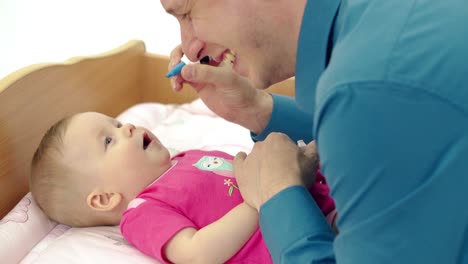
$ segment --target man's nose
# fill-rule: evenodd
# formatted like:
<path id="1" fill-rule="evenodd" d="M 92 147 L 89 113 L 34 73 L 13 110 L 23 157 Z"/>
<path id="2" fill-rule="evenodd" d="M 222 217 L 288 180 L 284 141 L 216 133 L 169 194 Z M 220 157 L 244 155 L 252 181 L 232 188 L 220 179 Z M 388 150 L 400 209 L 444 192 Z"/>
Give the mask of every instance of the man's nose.
<path id="1" fill-rule="evenodd" d="M 193 62 L 201 60 L 200 56 L 201 56 L 200 52 L 201 52 L 205 44 L 204 42 L 200 40 L 195 36 L 191 30 L 184 30 L 181 37 L 182 41 L 182 50 L 188 59 Z"/>
<path id="2" fill-rule="evenodd" d="M 200 60 L 202 55 L 201 52 L 204 46 L 204 43 L 201 41 L 197 39 L 193 39 L 193 40 L 187 43 L 187 45 L 182 44 L 182 49 L 184 53 L 189 60 L 193 62 L 196 62 Z"/>
<path id="3" fill-rule="evenodd" d="M 133 135 L 133 131 L 137 128 L 132 124 L 125 124 L 122 126 L 122 130 L 125 136 L 131 137 Z"/>

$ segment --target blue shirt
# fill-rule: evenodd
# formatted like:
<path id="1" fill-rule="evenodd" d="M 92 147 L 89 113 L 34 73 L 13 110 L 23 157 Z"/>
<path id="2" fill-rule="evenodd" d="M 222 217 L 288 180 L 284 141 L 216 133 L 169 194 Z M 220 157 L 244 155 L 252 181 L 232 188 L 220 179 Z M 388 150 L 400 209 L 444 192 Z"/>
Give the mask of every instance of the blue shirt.
<path id="1" fill-rule="evenodd" d="M 322 173 L 327 177 L 337 207 L 339 235 L 334 235 L 311 197 L 303 187 L 296 186 L 285 189 L 264 204 L 260 211 L 260 225 L 266 242 L 275 263 L 356 263 L 360 264 L 391 263 L 468 263 L 468 122 L 468 0 L 462 0 L 348 0 L 309 0 L 304 13 L 298 48 L 296 71 L 296 100 L 275 95 L 272 117 L 264 132 L 252 138 L 260 141 L 271 131 L 283 131 L 296 139 L 315 138 L 320 156 Z"/>

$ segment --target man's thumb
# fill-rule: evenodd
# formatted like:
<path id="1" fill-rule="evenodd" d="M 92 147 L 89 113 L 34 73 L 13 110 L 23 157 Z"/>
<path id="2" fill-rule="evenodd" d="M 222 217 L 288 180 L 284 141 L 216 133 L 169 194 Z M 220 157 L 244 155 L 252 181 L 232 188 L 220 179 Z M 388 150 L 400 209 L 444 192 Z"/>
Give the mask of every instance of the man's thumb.
<path id="1" fill-rule="evenodd" d="M 238 152 L 234 158 L 233 163 L 235 164 L 241 162 L 242 162 L 246 159 L 247 155 L 245 152 Z"/>
<path id="2" fill-rule="evenodd" d="M 234 72 L 230 68 L 224 67 L 218 67 L 209 65 L 199 64 L 190 64 L 183 67 L 181 74 L 182 78 L 188 82 L 195 83 L 203 84 L 226 85 L 236 85 L 241 77 Z"/>

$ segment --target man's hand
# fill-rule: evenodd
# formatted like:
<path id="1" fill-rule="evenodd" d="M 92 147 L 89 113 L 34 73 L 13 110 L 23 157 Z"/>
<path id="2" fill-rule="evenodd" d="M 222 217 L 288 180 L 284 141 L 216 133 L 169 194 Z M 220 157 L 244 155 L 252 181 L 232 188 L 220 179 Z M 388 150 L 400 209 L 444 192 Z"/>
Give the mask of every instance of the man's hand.
<path id="1" fill-rule="evenodd" d="M 229 121 L 240 125 L 257 134 L 263 131 L 269 120 L 272 112 L 273 104 L 273 99 L 267 92 L 253 87 L 247 78 L 241 76 L 233 71 L 231 67 L 217 67 L 209 65 L 197 64 L 191 64 L 184 67 L 181 74 L 171 79 L 171 85 L 175 91 L 181 90 L 184 82 L 188 83 L 193 87 L 207 107 L 221 117 Z M 179 46 L 171 52 L 171 60 L 169 64 L 169 69 L 178 63 L 183 55 L 181 48 Z"/>
<path id="2" fill-rule="evenodd" d="M 234 160 L 234 172 L 242 195 L 246 203 L 258 210 L 268 200 L 281 191 L 291 186 L 311 184 L 315 179 L 315 172 L 317 168 L 318 159 L 316 155 L 315 145 L 308 145 L 305 151 L 301 149 L 284 134 L 280 133 L 272 133 L 264 141 L 255 143 L 251 153 L 248 155 L 243 152 L 238 153 Z"/>
<path id="3" fill-rule="evenodd" d="M 307 188 L 311 186 L 315 181 L 317 171 L 319 167 L 319 156 L 316 147 L 315 141 L 311 141 L 309 144 L 304 147 L 300 148 L 301 151 L 299 151 L 298 156 L 299 165 L 303 182 Z"/>

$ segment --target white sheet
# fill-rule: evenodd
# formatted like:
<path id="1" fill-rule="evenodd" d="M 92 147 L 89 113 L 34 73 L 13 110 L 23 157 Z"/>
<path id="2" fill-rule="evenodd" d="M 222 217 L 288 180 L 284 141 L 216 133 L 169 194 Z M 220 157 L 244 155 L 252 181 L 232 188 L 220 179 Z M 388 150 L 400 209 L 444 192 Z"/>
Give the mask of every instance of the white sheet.
<path id="1" fill-rule="evenodd" d="M 36 205 L 29 193 L 0 223 L 0 260 L 9 263 L 35 264 L 44 263 L 143 263 L 158 263 L 157 261 L 145 255 L 130 245 L 123 239 L 117 226 L 111 227 L 73 228 L 50 221 Z M 189 149 L 222 150 L 234 155 L 239 151 L 248 151 L 252 148 L 253 144 L 250 138 L 249 131 L 235 124 L 227 122 L 210 111 L 201 100 L 196 100 L 191 103 L 182 105 L 166 105 L 154 103 L 149 103 L 137 105 L 124 112 L 117 118 L 123 122 L 146 127 L 152 131 L 173 153 Z"/>

